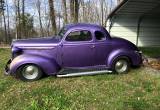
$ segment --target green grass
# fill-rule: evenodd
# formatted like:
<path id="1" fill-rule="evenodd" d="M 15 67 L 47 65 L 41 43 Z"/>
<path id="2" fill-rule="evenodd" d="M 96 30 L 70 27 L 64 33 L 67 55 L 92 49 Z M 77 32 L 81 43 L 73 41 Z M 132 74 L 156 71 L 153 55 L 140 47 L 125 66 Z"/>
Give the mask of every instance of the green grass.
<path id="1" fill-rule="evenodd" d="M 160 72 L 151 70 L 147 68 L 142 67 L 138 69 L 131 70 L 128 74 L 120 75 L 110 74 L 94 76 L 87 76 L 71 78 L 56 78 L 52 76 L 51 77 L 47 77 L 35 82 L 23 82 L 14 78 L 10 76 L 4 76 L 3 71 L 5 64 L 5 62 L 9 59 L 10 55 L 10 49 L 0 49 L 0 109 L 3 110 L 145 110 L 160 110 L 160 75 L 154 72 L 160 73 Z M 148 54 L 150 56 L 150 49 Z M 144 51 L 147 53 L 147 50 Z M 156 54 L 159 55 L 159 53 Z"/>
<path id="2" fill-rule="evenodd" d="M 141 49 L 143 53 L 148 56 L 153 57 L 158 57 L 156 56 L 160 57 L 160 48 L 158 47 L 150 47 L 142 48 L 141 46 L 140 51 Z"/>

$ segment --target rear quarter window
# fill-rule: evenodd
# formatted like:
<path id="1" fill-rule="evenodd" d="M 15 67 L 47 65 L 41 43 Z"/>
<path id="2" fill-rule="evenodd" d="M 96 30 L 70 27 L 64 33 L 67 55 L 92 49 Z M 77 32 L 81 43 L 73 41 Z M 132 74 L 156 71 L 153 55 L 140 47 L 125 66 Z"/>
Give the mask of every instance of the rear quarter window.
<path id="1" fill-rule="evenodd" d="M 95 31 L 95 34 L 94 32 L 96 39 L 96 40 L 100 41 L 101 40 L 106 40 L 106 37 L 103 32 L 99 31 Z"/>

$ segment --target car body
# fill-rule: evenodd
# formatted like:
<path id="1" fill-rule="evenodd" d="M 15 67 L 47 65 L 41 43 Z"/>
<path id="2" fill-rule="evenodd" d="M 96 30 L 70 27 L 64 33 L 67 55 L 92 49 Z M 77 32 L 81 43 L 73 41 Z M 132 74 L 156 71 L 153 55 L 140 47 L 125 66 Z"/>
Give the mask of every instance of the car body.
<path id="1" fill-rule="evenodd" d="M 136 46 L 132 43 L 124 39 L 120 38 L 112 38 L 104 27 L 98 25 L 92 24 L 86 24 L 70 24 L 63 27 L 57 36 L 53 36 L 46 38 L 39 38 L 23 40 L 17 40 L 13 41 L 11 46 L 12 52 L 12 56 L 11 60 L 7 63 L 6 70 L 6 74 L 10 74 L 14 75 L 19 74 L 19 77 L 24 77 L 21 79 L 28 80 L 34 80 L 39 79 L 39 77 L 29 78 L 27 79 L 23 73 L 28 72 L 28 74 L 32 74 L 33 71 L 39 72 L 39 69 L 41 73 L 40 78 L 42 75 L 42 73 L 49 75 L 55 75 L 59 74 L 59 71 L 65 68 L 77 69 L 100 68 L 104 67 L 111 71 L 115 71 L 118 73 L 123 73 L 128 71 L 129 67 L 136 66 L 140 66 L 142 62 L 142 58 L 141 53 Z M 127 67 L 122 71 L 117 71 L 115 67 L 118 66 L 123 66 L 121 63 L 127 64 Z M 118 61 L 122 61 L 119 64 Z"/>

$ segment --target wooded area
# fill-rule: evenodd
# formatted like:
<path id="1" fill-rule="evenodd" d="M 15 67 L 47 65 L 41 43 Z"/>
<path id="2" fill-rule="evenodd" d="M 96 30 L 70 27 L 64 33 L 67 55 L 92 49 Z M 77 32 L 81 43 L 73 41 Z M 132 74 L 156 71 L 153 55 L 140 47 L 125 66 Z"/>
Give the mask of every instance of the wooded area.
<path id="1" fill-rule="evenodd" d="M 65 25 L 65 24 L 72 23 L 76 23 L 80 22 L 87 23 L 92 23 L 99 24 L 105 27 L 106 27 L 107 23 L 107 16 L 109 13 L 121 0 L 32 0 L 4 0 L 0 0 L 0 6 L 2 6 L 4 1 L 4 10 L 0 9 L 1 10 L 0 19 L 0 44 L 10 44 L 13 38 L 14 39 L 22 39 L 34 37 L 43 37 L 52 36 L 58 33 L 59 29 Z"/>

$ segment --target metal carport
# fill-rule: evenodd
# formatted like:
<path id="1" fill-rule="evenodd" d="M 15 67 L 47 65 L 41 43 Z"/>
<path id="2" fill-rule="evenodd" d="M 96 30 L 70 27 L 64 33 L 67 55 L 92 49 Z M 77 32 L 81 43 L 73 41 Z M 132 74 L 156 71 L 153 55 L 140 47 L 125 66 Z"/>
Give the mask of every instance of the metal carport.
<path id="1" fill-rule="evenodd" d="M 138 46 L 160 46 L 160 0 L 124 0 L 109 14 L 108 19 L 108 23 L 107 27 L 111 35 L 121 37 L 131 41 L 132 42 Z"/>

